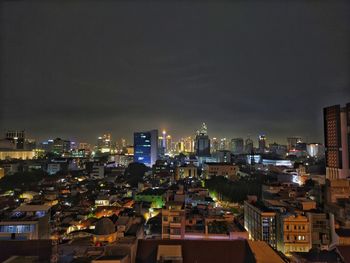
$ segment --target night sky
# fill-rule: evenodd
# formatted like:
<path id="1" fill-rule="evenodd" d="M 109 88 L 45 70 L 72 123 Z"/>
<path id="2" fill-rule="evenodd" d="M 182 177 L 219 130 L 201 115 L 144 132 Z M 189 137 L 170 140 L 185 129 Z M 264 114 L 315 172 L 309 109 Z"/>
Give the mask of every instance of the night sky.
<path id="1" fill-rule="evenodd" d="M 165 129 L 177 137 L 193 134 L 203 121 L 207 123 L 210 136 L 233 138 L 250 134 L 254 138 L 260 133 L 265 133 L 270 143 L 274 140 L 284 143 L 286 136 L 299 135 L 310 141 L 323 141 L 322 108 L 329 105 L 350 103 L 350 1 L 280 1 L 231 1 L 191 1 L 98 1 L 54 3 L 19 1 L 2 2 L 0 27 L 1 31 L 0 127 L 1 137 L 6 129 L 25 129 L 30 137 L 41 139 L 58 136 L 69 139 L 94 142 L 97 136 L 107 131 L 111 132 L 113 137 L 131 137 L 134 130 Z"/>

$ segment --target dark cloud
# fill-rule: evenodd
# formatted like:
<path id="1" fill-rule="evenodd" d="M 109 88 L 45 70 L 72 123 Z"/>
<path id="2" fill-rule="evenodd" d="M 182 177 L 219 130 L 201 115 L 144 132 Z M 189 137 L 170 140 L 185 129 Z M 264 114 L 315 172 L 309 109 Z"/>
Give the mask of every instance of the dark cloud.
<path id="1" fill-rule="evenodd" d="M 1 116 L 0 129 L 25 129 L 34 137 L 62 136 L 91 141 L 99 134 L 109 130 L 116 136 L 126 136 L 130 138 L 133 131 L 157 127 L 169 129 L 171 133 L 180 136 L 193 133 L 203 120 L 208 123 L 210 135 L 230 137 L 263 134 L 280 142 L 289 135 L 300 135 L 311 140 L 322 140 L 322 107 L 350 101 L 349 59 L 350 35 L 350 4 L 346 1 L 287 1 L 281 4 L 276 1 L 218 2 L 152 1 L 146 2 L 78 1 L 59 3 L 20 1 L 1 2 Z"/>

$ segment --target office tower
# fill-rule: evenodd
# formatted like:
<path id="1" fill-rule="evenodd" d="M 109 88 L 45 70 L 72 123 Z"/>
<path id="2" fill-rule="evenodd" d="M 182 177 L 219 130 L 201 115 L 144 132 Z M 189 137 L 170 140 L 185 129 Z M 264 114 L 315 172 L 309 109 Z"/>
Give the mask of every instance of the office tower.
<path id="1" fill-rule="evenodd" d="M 196 156 L 201 157 L 206 157 L 210 156 L 210 140 L 208 135 L 207 134 L 207 127 L 205 123 L 203 123 L 201 129 L 197 131 L 197 133 L 195 141 L 195 148 Z"/>
<path id="2" fill-rule="evenodd" d="M 188 137 L 181 139 L 181 141 L 183 144 L 183 149 L 186 153 L 187 152 L 193 153 L 194 151 L 194 142 L 193 138 L 189 136 L 190 137 Z"/>
<path id="3" fill-rule="evenodd" d="M 317 158 L 325 156 L 324 155 L 324 145 L 323 145 L 319 143 L 311 143 L 307 144 L 307 152 L 308 156 L 313 157 L 317 157 Z"/>
<path id="4" fill-rule="evenodd" d="M 24 149 L 26 150 L 30 150 L 30 151 L 35 149 L 36 147 L 36 141 L 33 139 L 25 139 L 24 144 Z"/>
<path id="5" fill-rule="evenodd" d="M 122 138 L 121 141 L 121 147 L 123 148 L 127 147 L 127 143 L 126 139 Z"/>
<path id="6" fill-rule="evenodd" d="M 287 152 L 287 147 L 286 145 L 282 145 L 278 144 L 276 142 L 272 144 L 269 144 L 269 148 L 270 152 L 279 156 L 284 157 L 285 157 L 285 156 Z"/>
<path id="7" fill-rule="evenodd" d="M 166 148 L 166 138 L 167 134 L 165 130 L 163 130 L 162 133 L 162 146 L 165 150 Z"/>
<path id="8" fill-rule="evenodd" d="M 350 176 L 349 163 L 350 145 L 349 147 L 350 135 L 350 103 L 347 103 L 345 107 L 341 107 L 340 105 L 336 105 L 324 108 L 323 112 L 324 116 L 324 126 L 325 146 L 326 168 L 326 179 L 344 179 Z"/>
<path id="9" fill-rule="evenodd" d="M 137 162 L 145 164 L 147 166 L 152 167 L 152 166 L 156 161 L 158 157 L 158 130 L 150 130 L 152 131 L 139 132 L 135 132 L 134 135 L 134 161 Z"/>
<path id="10" fill-rule="evenodd" d="M 53 146 L 54 140 L 52 139 L 48 139 L 47 141 L 43 141 L 41 144 L 41 149 L 42 149 L 47 152 L 52 152 L 53 150 Z"/>
<path id="11" fill-rule="evenodd" d="M 228 146 L 227 148 L 227 139 L 225 138 L 221 138 L 220 141 L 219 150 L 227 150 Z"/>
<path id="12" fill-rule="evenodd" d="M 81 149 L 89 151 L 91 148 L 90 144 L 84 142 L 80 142 L 78 148 L 79 149 Z"/>
<path id="13" fill-rule="evenodd" d="M 248 137 L 245 142 L 245 152 L 250 154 L 251 153 L 252 153 L 254 149 L 254 145 L 253 140 L 252 140 Z"/>
<path id="14" fill-rule="evenodd" d="M 25 131 L 7 131 L 5 137 L 8 140 L 15 144 L 15 148 L 18 149 L 24 149 L 25 135 Z"/>
<path id="15" fill-rule="evenodd" d="M 157 144 L 158 148 L 158 152 L 159 156 L 164 156 L 165 152 L 165 150 L 163 146 L 163 138 L 164 137 L 160 136 L 158 138 Z"/>
<path id="16" fill-rule="evenodd" d="M 53 152 L 60 155 L 66 153 L 70 151 L 71 147 L 71 142 L 68 140 L 64 140 L 60 138 L 57 138 L 53 140 L 52 148 L 52 152 Z"/>
<path id="17" fill-rule="evenodd" d="M 264 135 L 259 135 L 258 137 L 258 141 L 259 153 L 264 153 L 266 148 L 266 136 Z"/>
<path id="18" fill-rule="evenodd" d="M 294 147 L 298 144 L 296 143 L 301 143 L 302 141 L 301 137 L 288 137 L 287 140 L 287 150 L 289 151 L 294 148 L 296 148 Z"/>
<path id="19" fill-rule="evenodd" d="M 112 151 L 111 150 L 112 143 L 111 140 L 111 135 L 108 133 L 102 136 L 98 137 L 97 146 L 97 150 L 103 153 Z"/>
<path id="20" fill-rule="evenodd" d="M 158 137 L 158 152 L 160 156 L 164 156 L 166 154 L 167 150 L 167 134 L 165 130 L 163 130 L 162 133 L 162 135 Z"/>
<path id="21" fill-rule="evenodd" d="M 233 154 L 242 154 L 244 150 L 244 142 L 243 138 L 233 138 L 231 141 L 231 150 Z"/>
<path id="22" fill-rule="evenodd" d="M 172 148 L 172 139 L 171 135 L 167 135 L 166 138 L 166 153 L 170 153 L 173 149 Z"/>
<path id="23" fill-rule="evenodd" d="M 219 145 L 220 147 L 218 139 L 215 137 L 212 139 L 212 146 L 211 144 L 212 152 L 215 152 L 219 150 Z"/>

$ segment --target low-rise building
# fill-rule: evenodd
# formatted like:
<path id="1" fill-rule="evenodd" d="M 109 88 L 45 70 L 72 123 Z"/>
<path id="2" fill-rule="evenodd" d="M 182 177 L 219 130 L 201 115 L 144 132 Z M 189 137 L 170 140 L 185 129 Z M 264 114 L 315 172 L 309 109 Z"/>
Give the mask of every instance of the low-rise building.
<path id="1" fill-rule="evenodd" d="M 50 207 L 45 205 L 22 205 L 13 211 L 9 217 L 0 221 L 0 239 L 5 240 L 30 240 L 45 239 L 49 239 L 50 235 L 50 228 L 49 224 L 50 216 Z"/>
<path id="2" fill-rule="evenodd" d="M 222 163 L 208 162 L 203 164 L 203 170 L 204 178 L 209 179 L 212 177 L 217 176 L 223 176 L 229 179 L 230 180 L 234 180 L 238 179 L 237 172 L 239 171 L 239 167 L 235 165 L 228 163 Z"/>
<path id="3" fill-rule="evenodd" d="M 278 235 L 277 249 L 284 253 L 284 254 L 288 254 L 292 252 L 308 252 L 312 248 L 311 231 L 311 225 L 308 217 L 299 213 L 295 214 L 287 214 L 278 216 L 278 221 L 279 226 Z"/>
<path id="4" fill-rule="evenodd" d="M 197 165 L 196 167 L 193 163 L 189 163 L 191 164 L 183 165 L 176 167 L 175 172 L 175 180 L 178 180 L 191 177 L 196 177 L 198 176 L 197 171 Z"/>
<path id="5" fill-rule="evenodd" d="M 20 159 L 24 160 L 28 159 L 32 159 L 36 157 L 36 155 L 35 151 L 19 150 L 1 150 L 0 153 L 0 160 L 13 159 Z"/>
<path id="6" fill-rule="evenodd" d="M 331 220 L 329 214 L 321 212 L 307 212 L 307 216 L 309 220 L 311 229 L 311 233 L 312 247 L 317 249 L 324 250 L 328 250 L 332 240 L 331 241 L 332 230 L 334 227 L 333 220 Z"/>
<path id="7" fill-rule="evenodd" d="M 278 247 L 277 246 L 276 233 L 276 212 L 259 202 L 252 202 L 244 201 L 244 228 L 248 231 L 249 239 L 254 240 L 260 240 L 266 242 L 274 248 Z"/>
<path id="8" fill-rule="evenodd" d="M 185 217 L 186 217 L 185 213 L 184 204 L 181 202 L 175 202 L 171 201 L 173 202 L 167 202 L 165 206 L 162 210 L 162 239 L 183 239 L 185 234 Z"/>

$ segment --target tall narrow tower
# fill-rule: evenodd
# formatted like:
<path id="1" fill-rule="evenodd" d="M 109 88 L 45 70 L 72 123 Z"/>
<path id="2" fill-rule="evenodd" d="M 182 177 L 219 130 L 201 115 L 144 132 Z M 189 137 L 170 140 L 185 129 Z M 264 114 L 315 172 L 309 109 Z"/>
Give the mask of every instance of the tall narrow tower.
<path id="1" fill-rule="evenodd" d="M 345 107 L 341 107 L 340 105 L 336 105 L 324 108 L 323 115 L 324 113 L 324 127 L 325 145 L 326 167 L 326 179 L 342 179 L 350 177 L 349 162 L 350 148 L 349 144 L 350 138 L 350 103 L 347 103 Z"/>

